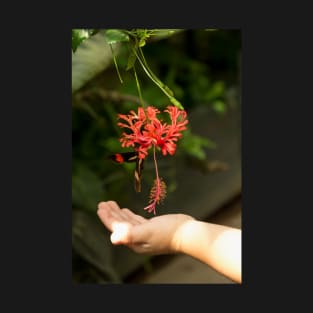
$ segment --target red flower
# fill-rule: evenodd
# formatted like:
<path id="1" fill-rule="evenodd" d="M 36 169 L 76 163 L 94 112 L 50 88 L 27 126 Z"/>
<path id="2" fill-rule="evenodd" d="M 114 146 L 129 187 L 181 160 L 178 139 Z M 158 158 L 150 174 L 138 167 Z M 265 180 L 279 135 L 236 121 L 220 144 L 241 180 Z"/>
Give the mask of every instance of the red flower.
<path id="1" fill-rule="evenodd" d="M 153 146 L 158 146 L 161 150 L 163 155 L 169 154 L 172 155 L 176 152 L 176 141 L 183 136 L 181 132 L 186 129 L 186 124 L 188 123 L 186 111 L 180 110 L 174 106 L 169 106 L 163 111 L 168 113 L 171 120 L 171 124 L 167 124 L 158 119 L 157 114 L 161 112 L 152 106 L 148 106 L 145 110 L 141 107 L 138 108 L 138 114 L 131 110 L 129 115 L 119 114 L 118 118 L 125 121 L 117 124 L 120 128 L 128 128 L 130 132 L 121 134 L 120 142 L 122 143 L 122 147 L 128 147 L 132 146 L 139 154 L 139 158 L 144 159 L 147 155 L 149 149 Z"/>
<path id="2" fill-rule="evenodd" d="M 186 124 L 188 123 L 186 111 L 180 110 L 174 106 L 169 106 L 163 111 L 168 113 L 172 124 L 168 124 L 158 119 L 157 115 L 161 112 L 153 106 L 149 106 L 146 108 L 139 107 L 137 115 L 133 110 L 128 115 L 120 114 L 119 113 L 118 118 L 123 121 L 116 124 L 122 128 L 127 128 L 127 133 L 126 131 L 122 133 L 120 140 L 122 147 L 128 147 L 132 146 L 138 153 L 139 159 L 144 159 L 148 154 L 148 150 L 153 147 L 154 160 L 156 173 L 156 178 L 150 193 L 150 198 L 149 205 L 143 209 L 156 214 L 155 207 L 166 197 L 166 183 L 159 177 L 155 151 L 158 146 L 161 150 L 163 155 L 169 154 L 172 155 L 176 152 L 176 143 L 178 139 L 182 137 L 182 131 L 186 129 Z"/>

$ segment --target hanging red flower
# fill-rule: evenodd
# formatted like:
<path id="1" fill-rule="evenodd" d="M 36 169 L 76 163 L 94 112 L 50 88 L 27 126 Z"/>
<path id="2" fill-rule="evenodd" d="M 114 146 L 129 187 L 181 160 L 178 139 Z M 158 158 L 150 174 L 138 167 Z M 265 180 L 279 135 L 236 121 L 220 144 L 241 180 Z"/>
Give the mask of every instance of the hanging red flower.
<path id="1" fill-rule="evenodd" d="M 171 120 L 171 124 L 168 124 L 158 119 L 157 115 L 161 112 L 152 106 L 145 108 L 139 107 L 137 115 L 133 110 L 128 115 L 121 114 L 117 115 L 119 119 L 124 120 L 116 125 L 122 128 L 126 128 L 130 130 L 128 133 L 124 132 L 121 137 L 120 140 L 122 147 L 128 147 L 132 146 L 139 154 L 139 158 L 144 159 L 147 155 L 149 149 L 153 146 L 161 148 L 162 154 L 165 155 L 168 153 L 173 156 L 176 150 L 176 141 L 183 136 L 181 132 L 186 129 L 186 124 L 188 123 L 186 111 L 180 110 L 174 106 L 169 106 L 163 111 L 168 113 Z"/>
<path id="2" fill-rule="evenodd" d="M 126 131 L 122 133 L 120 140 L 122 147 L 133 147 L 138 154 L 139 159 L 144 160 L 148 154 L 148 151 L 152 146 L 154 150 L 154 157 L 156 172 L 156 178 L 150 194 L 150 204 L 144 209 L 155 214 L 155 206 L 163 200 L 166 194 L 166 184 L 158 175 L 158 171 L 155 153 L 156 147 L 160 148 L 163 155 L 167 155 L 168 152 L 171 156 L 175 153 L 177 140 L 182 137 L 182 131 L 186 129 L 186 124 L 188 123 L 186 111 L 178 109 L 177 107 L 169 105 L 164 111 L 170 115 L 171 125 L 164 122 L 158 118 L 159 110 L 152 106 L 149 106 L 145 108 L 139 107 L 136 114 L 132 109 L 129 114 L 119 114 L 118 117 L 121 121 L 117 125 L 122 128 L 127 128 L 127 133 Z"/>

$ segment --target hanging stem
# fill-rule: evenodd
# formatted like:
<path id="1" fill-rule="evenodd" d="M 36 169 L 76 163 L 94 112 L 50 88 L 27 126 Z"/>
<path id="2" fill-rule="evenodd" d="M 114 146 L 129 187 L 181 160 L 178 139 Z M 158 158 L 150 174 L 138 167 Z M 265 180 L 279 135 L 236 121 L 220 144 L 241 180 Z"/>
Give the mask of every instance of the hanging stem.
<path id="1" fill-rule="evenodd" d="M 135 66 L 133 66 L 135 79 L 136 80 L 136 84 L 139 96 L 142 106 L 143 107 L 145 107 L 142 97 L 141 90 L 138 78 L 136 71 Z"/>
<path id="2" fill-rule="evenodd" d="M 145 66 L 146 67 L 150 74 L 158 84 L 158 85 L 160 88 L 165 90 L 170 96 L 174 96 L 173 92 L 155 75 L 148 65 L 148 63 L 147 63 L 142 50 L 140 46 L 138 49 L 141 56 L 143 62 Z"/>
<path id="3" fill-rule="evenodd" d="M 144 70 L 148 76 L 163 92 L 169 99 L 174 105 L 180 109 L 184 110 L 184 108 L 178 100 L 173 96 L 173 92 L 155 76 L 148 66 L 144 59 L 143 54 L 140 48 L 139 49 L 143 58 L 143 61 L 141 58 L 138 54 L 136 50 L 133 47 L 133 51 L 141 65 Z"/>
<path id="4" fill-rule="evenodd" d="M 117 64 L 115 55 L 113 49 L 112 44 L 110 44 L 110 48 L 112 53 L 115 66 L 120 82 L 123 83 L 122 77 L 121 77 L 118 66 Z"/>

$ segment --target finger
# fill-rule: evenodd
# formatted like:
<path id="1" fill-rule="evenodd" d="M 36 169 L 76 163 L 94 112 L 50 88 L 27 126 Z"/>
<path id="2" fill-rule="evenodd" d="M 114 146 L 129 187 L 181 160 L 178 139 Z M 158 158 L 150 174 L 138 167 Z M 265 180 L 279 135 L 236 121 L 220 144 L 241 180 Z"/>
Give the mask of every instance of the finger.
<path id="1" fill-rule="evenodd" d="M 125 218 L 126 218 L 128 222 L 132 223 L 133 225 L 137 225 L 141 223 L 136 217 L 136 215 L 130 210 L 126 208 L 123 208 L 122 211 L 125 216 Z"/>
<path id="2" fill-rule="evenodd" d="M 124 222 L 125 222 L 129 223 L 134 224 L 135 222 L 130 214 L 128 214 L 127 210 L 129 209 L 123 208 L 122 208 L 119 213 Z"/>
<path id="3" fill-rule="evenodd" d="M 145 219 L 145 218 L 141 216 L 136 214 L 130 210 L 126 208 L 125 208 L 123 209 L 122 209 L 127 216 L 131 219 L 137 224 L 139 224 L 143 223 L 147 221 L 147 219 Z"/>
<path id="4" fill-rule="evenodd" d="M 114 244 L 135 245 L 139 244 L 141 245 L 145 243 L 149 239 L 151 235 L 151 231 L 150 227 L 146 227 L 146 223 L 142 223 L 133 218 L 135 214 L 131 212 L 127 212 L 127 210 L 123 209 L 124 213 L 130 216 L 126 221 L 112 222 L 112 229 L 113 231 L 111 235 L 111 242 Z"/>
<path id="5" fill-rule="evenodd" d="M 135 218 L 141 223 L 149 222 L 147 221 L 149 220 L 139 215 L 135 215 Z"/>
<path id="6" fill-rule="evenodd" d="M 98 204 L 98 209 L 102 209 L 109 210 L 112 212 L 118 212 L 119 208 L 119 207 L 115 201 L 103 201 Z"/>
<path id="7" fill-rule="evenodd" d="M 120 208 L 118 204 L 114 201 L 110 201 L 112 200 L 106 202 L 109 207 L 110 207 L 111 211 L 117 213 L 117 215 L 120 211 Z"/>
<path id="8" fill-rule="evenodd" d="M 123 221 L 122 220 L 120 216 L 112 204 L 113 203 L 105 202 L 100 202 L 98 206 L 97 214 L 105 226 L 111 231 L 113 231 L 112 223 L 117 222 Z"/>
<path id="9" fill-rule="evenodd" d="M 110 237 L 112 243 L 115 244 L 127 244 L 131 241 L 130 234 L 130 229 L 134 226 L 128 223 L 123 222 L 121 223 L 113 223 L 113 231 Z"/>
<path id="10" fill-rule="evenodd" d="M 116 220 L 117 221 L 122 221 L 126 218 L 122 212 L 118 204 L 114 201 L 108 201 L 106 202 L 111 212 L 111 214 Z"/>
<path id="11" fill-rule="evenodd" d="M 118 220 L 132 223 L 136 223 L 137 224 L 136 220 L 134 220 L 130 214 L 126 214 L 129 212 L 129 213 L 131 212 L 130 210 L 125 208 L 121 209 L 120 208 L 115 201 L 110 201 L 110 203 L 109 204 L 112 209 L 112 215 L 116 217 Z"/>
<path id="12" fill-rule="evenodd" d="M 109 206 L 106 203 L 102 203 L 102 204 L 98 206 L 97 214 L 101 221 L 105 226 L 107 228 L 112 232 L 113 231 L 112 226 L 113 221 L 115 220 L 113 216 Z"/>

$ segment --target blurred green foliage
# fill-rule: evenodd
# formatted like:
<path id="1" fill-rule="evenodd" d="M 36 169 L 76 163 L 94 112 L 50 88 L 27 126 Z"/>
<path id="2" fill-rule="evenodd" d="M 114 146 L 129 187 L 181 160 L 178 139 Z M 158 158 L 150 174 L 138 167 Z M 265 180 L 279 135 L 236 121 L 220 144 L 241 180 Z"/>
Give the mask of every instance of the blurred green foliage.
<path id="1" fill-rule="evenodd" d="M 134 194 L 133 181 L 134 163 L 115 164 L 107 156 L 119 152 L 133 151 L 121 147 L 119 140 L 122 130 L 117 127 L 117 114 L 136 110 L 144 102 L 162 110 L 169 104 L 183 105 L 188 114 L 198 106 L 208 106 L 219 118 L 229 111 L 226 99 L 227 87 L 238 83 L 238 68 L 240 44 L 240 30 L 176 30 L 100 30 L 90 29 L 82 30 L 74 29 L 72 33 L 72 48 L 73 58 L 81 52 L 88 51 L 88 57 L 92 56 L 92 51 L 102 37 L 110 47 L 113 55 L 109 66 L 103 65 L 102 69 L 92 77 L 89 72 L 87 82 L 72 94 L 72 201 L 73 209 L 96 213 L 98 201 L 118 198 L 121 203 L 128 203 L 128 198 Z M 190 123 L 187 130 L 183 132 L 183 137 L 178 143 L 177 153 L 170 157 L 184 160 L 187 156 L 205 162 L 208 149 L 215 149 L 218 143 L 194 133 Z M 151 157 L 145 160 L 143 181 L 148 185 L 153 181 L 155 173 Z M 176 188 L 175 169 L 167 171 L 168 194 Z M 140 48 L 144 54 L 144 58 L 150 70 L 148 74 L 135 53 Z M 149 187 L 143 192 L 146 197 Z M 92 37 L 98 38 L 92 43 Z"/>
<path id="2" fill-rule="evenodd" d="M 138 83 L 130 69 L 138 63 L 127 45 L 122 45 L 116 58 L 124 83 L 119 82 L 115 68 L 113 64 L 91 79 L 81 88 L 73 93 L 72 128 L 73 171 L 72 186 L 73 207 L 83 209 L 95 211 L 97 202 L 110 196 L 115 196 L 109 192 L 120 192 L 130 180 L 135 164 L 113 164 L 107 157 L 111 154 L 133 150 L 121 148 L 119 140 L 122 131 L 117 126 L 117 113 L 126 113 L 130 110 L 136 110 L 141 103 L 138 92 L 139 82 L 142 100 L 163 110 L 170 102 L 168 98 L 145 73 L 141 67 L 137 68 Z M 227 85 L 237 80 L 237 60 L 234 56 L 240 48 L 240 35 L 238 31 L 216 30 L 212 31 L 202 30 L 166 30 L 160 31 L 137 30 L 141 35 L 137 45 L 144 46 L 145 59 L 156 76 L 160 77 L 165 86 L 169 86 L 176 98 L 180 100 L 187 112 L 198 106 L 207 105 L 218 115 L 227 114 L 227 105 L 225 101 L 225 92 Z M 193 133 L 191 124 L 182 139 L 178 142 L 179 150 L 178 157 L 182 157 L 186 154 L 201 160 L 206 160 L 206 150 L 216 148 L 216 142 Z M 121 30 L 111 29 L 103 31 L 103 39 L 110 44 L 128 42 L 132 40 L 130 35 Z M 72 37 L 73 53 L 89 38 L 100 30 L 73 30 Z M 160 34 L 161 39 L 151 40 L 153 34 Z M 215 62 L 220 63 L 220 68 L 211 69 Z M 137 99 L 137 103 L 127 99 L 129 95 Z M 219 76 L 224 70 L 227 75 Z M 102 90 L 107 92 L 103 97 Z M 155 173 L 151 171 L 152 178 Z M 115 97 L 111 96 L 115 92 Z"/>
<path id="3" fill-rule="evenodd" d="M 86 39 L 87 39 L 91 36 L 97 33 L 97 30 L 95 29 L 73 29 L 72 32 L 72 51 L 75 52 L 80 44 Z"/>

